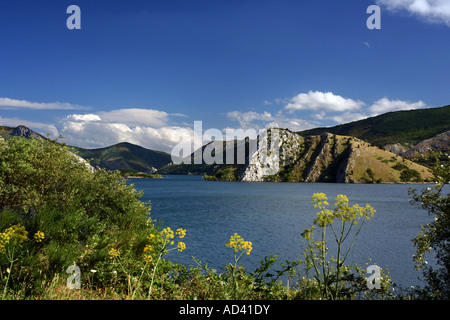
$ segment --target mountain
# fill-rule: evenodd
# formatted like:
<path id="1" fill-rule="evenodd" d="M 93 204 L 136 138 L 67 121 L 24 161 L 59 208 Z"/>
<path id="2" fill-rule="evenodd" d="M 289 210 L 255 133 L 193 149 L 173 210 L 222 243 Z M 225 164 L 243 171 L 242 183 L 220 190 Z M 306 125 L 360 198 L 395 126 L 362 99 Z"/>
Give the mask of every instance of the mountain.
<path id="1" fill-rule="evenodd" d="M 425 154 L 431 151 L 446 152 L 450 151 L 450 131 L 448 131 L 437 135 L 429 139 L 424 140 L 420 142 L 407 151 L 403 153 L 403 157 L 404 156 L 408 158 L 413 158 L 418 155 Z"/>
<path id="2" fill-rule="evenodd" d="M 12 127 L 0 126 L 0 136 L 6 137 L 11 136 L 19 136 L 29 138 L 31 137 L 41 139 L 46 139 L 45 137 L 26 127 L 22 125 L 17 126 L 19 127 Z"/>
<path id="3" fill-rule="evenodd" d="M 255 151 L 248 148 L 250 143 L 248 139 L 242 140 L 235 140 L 237 139 L 229 141 L 212 141 L 207 143 L 187 157 L 180 159 L 181 164 L 167 166 L 159 170 L 159 173 L 166 174 L 197 175 L 212 175 L 217 168 L 221 165 L 216 163 L 227 163 L 227 155 L 232 151 L 233 159 L 232 163 L 237 163 L 241 162 L 244 163 L 249 154 Z M 243 155 L 242 159 L 237 159 L 238 152 L 241 148 L 245 148 L 245 152 Z M 209 155 L 218 161 L 214 162 L 211 158 L 210 161 L 205 161 L 203 155 Z"/>
<path id="4" fill-rule="evenodd" d="M 130 169 L 142 172 L 150 172 L 163 167 L 172 162 L 171 155 L 167 153 L 144 148 L 130 143 L 124 142 L 107 147 L 95 149 L 86 149 L 74 147 L 74 152 L 83 158 L 90 161 L 91 165 L 109 170 L 121 170 Z"/>
<path id="5" fill-rule="evenodd" d="M 337 135 L 329 133 L 324 133 L 320 135 L 304 136 L 286 129 L 270 129 L 268 135 L 271 139 L 272 144 L 268 150 L 264 150 L 262 142 L 258 144 L 258 150 L 249 157 L 245 165 L 224 164 L 216 167 L 212 176 L 206 178 L 210 180 L 256 181 L 322 182 L 355 183 L 388 183 L 432 181 L 433 176 L 427 168 L 355 137 Z M 278 146 L 274 146 L 274 132 L 278 138 Z M 279 152 L 274 152 L 276 147 Z"/>
<path id="6" fill-rule="evenodd" d="M 305 131 L 299 132 L 302 136 L 320 135 L 326 132 L 339 135 L 348 136 L 352 136 L 366 141 L 380 147 L 388 147 L 395 145 L 392 151 L 405 152 L 415 145 L 425 140 L 450 130 L 450 105 L 444 107 L 392 112 L 361 120 L 331 127 L 310 129 Z"/>
<path id="7" fill-rule="evenodd" d="M 159 169 L 167 165 L 172 162 L 171 155 L 167 153 L 148 149 L 129 143 L 120 143 L 115 145 L 103 148 L 93 149 L 87 149 L 69 146 L 69 149 L 79 158 L 89 161 L 93 167 L 99 167 L 108 170 L 135 170 L 139 172 L 144 172 L 155 171 L 151 168 Z M 24 126 L 10 127 L 0 126 L 0 136 L 7 138 L 13 136 L 18 136 L 29 138 L 47 139 L 45 137 Z"/>
<path id="8" fill-rule="evenodd" d="M 429 170 L 425 167 L 408 160 L 427 151 L 450 151 L 450 105 L 445 107 L 393 112 L 333 127 L 317 128 L 300 132 L 292 132 L 286 129 L 269 129 L 280 136 L 280 145 L 278 150 L 265 151 L 262 136 L 255 140 L 213 141 L 205 145 L 187 158 L 191 164 L 172 165 L 171 154 L 144 148 L 130 143 L 121 143 L 100 149 L 86 149 L 73 147 L 74 153 L 87 160 L 95 167 L 100 167 L 109 170 L 135 170 L 141 172 L 157 171 L 163 174 L 205 174 L 207 179 L 218 180 L 263 181 L 368 182 L 418 182 L 432 179 Z M 13 128 L 0 126 L 0 136 L 6 137 L 14 135 L 27 137 L 46 138 L 23 126 Z M 245 146 L 244 160 L 237 165 L 236 150 Z M 197 157 L 204 153 L 219 161 L 212 164 Z M 233 150 L 234 162 L 227 164 L 226 155 Z M 430 165 L 425 161 L 421 160 L 424 165 Z M 252 148 L 254 142 L 258 148 Z"/>

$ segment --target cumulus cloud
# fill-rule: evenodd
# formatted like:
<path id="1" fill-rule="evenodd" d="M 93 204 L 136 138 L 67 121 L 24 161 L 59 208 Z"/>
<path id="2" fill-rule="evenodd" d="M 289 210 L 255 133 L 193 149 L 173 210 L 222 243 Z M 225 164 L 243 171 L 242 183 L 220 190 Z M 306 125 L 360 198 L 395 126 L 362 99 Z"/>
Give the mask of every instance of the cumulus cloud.
<path id="1" fill-rule="evenodd" d="M 335 94 L 331 92 L 309 91 L 308 93 L 301 93 L 292 98 L 289 103 L 285 107 L 285 109 L 293 111 L 294 110 L 322 110 L 342 112 L 349 111 L 357 110 L 366 104 L 361 101 L 357 101 L 340 96 Z"/>
<path id="2" fill-rule="evenodd" d="M 79 122 L 78 121 L 82 122 L 95 121 L 100 121 L 101 119 L 98 115 L 94 114 L 86 114 L 82 115 L 78 114 L 74 114 L 67 116 L 66 120 L 73 121 Z"/>
<path id="3" fill-rule="evenodd" d="M 181 141 L 188 141 L 192 130 L 188 128 L 174 125 L 170 125 L 170 115 L 163 111 L 148 109 L 140 109 L 132 108 L 130 109 L 123 109 L 87 114 L 72 114 L 61 120 L 59 124 L 61 133 L 64 137 L 66 142 L 71 145 L 87 148 L 95 148 L 107 146 L 122 142 L 127 142 L 139 145 L 147 148 L 159 150 L 167 152 L 171 152 L 172 148 Z"/>
<path id="4" fill-rule="evenodd" d="M 0 97 L 0 107 L 4 109 L 13 109 L 22 108 L 42 110 L 73 110 L 77 109 L 81 110 L 85 109 L 89 109 L 91 107 L 86 107 L 74 104 L 69 103 L 53 102 L 48 103 L 46 102 L 33 102 L 25 100 L 21 100 L 4 97 Z"/>
<path id="5" fill-rule="evenodd" d="M 294 118 L 290 116 L 286 116 L 281 110 L 275 114 L 265 111 L 261 113 L 251 111 L 247 112 L 233 111 L 227 113 L 227 117 L 232 120 L 239 122 L 241 129 L 248 129 L 250 128 L 257 129 L 273 127 L 287 128 L 294 131 L 297 131 L 309 129 L 313 127 L 318 124 L 316 122 L 304 120 L 299 118 Z"/>
<path id="6" fill-rule="evenodd" d="M 423 101 L 412 102 L 401 100 L 391 100 L 385 97 L 369 105 L 362 101 L 343 97 L 330 92 L 310 91 L 307 93 L 301 93 L 290 99 L 284 99 L 285 105 L 282 109 L 275 113 L 264 111 L 260 112 L 250 111 L 246 112 L 234 111 L 226 113 L 228 118 L 239 123 L 241 128 L 246 129 L 250 128 L 257 129 L 272 127 L 288 128 L 294 131 L 301 131 L 320 126 L 346 123 L 356 121 L 384 113 L 393 111 L 417 109 L 427 107 Z M 301 113 L 301 118 L 294 116 L 294 113 Z"/>
<path id="7" fill-rule="evenodd" d="M 124 123 L 128 125 L 139 125 L 157 127 L 161 127 L 166 125 L 168 121 L 168 113 L 158 110 L 148 109 L 130 108 L 128 109 L 124 109 L 114 110 L 107 112 L 100 112 L 99 115 L 102 120 L 109 122 L 117 122 Z"/>
<path id="8" fill-rule="evenodd" d="M 372 104 L 368 109 L 372 116 L 378 115 L 384 113 L 393 111 L 406 110 L 412 110 L 426 107 L 426 104 L 422 101 L 412 103 L 407 101 L 399 100 L 391 100 L 385 97 Z"/>
<path id="9" fill-rule="evenodd" d="M 413 15 L 415 15 L 423 19 L 428 22 L 440 23 L 444 23 L 450 26 L 450 1 L 446 0 L 376 0 L 376 3 L 383 6 L 391 11 L 405 11 Z"/>

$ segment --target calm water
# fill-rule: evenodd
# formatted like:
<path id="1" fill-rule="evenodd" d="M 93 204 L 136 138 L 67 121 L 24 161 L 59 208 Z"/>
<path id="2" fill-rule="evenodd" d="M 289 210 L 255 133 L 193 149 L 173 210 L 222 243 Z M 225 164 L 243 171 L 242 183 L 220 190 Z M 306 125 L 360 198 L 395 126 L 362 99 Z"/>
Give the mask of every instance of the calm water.
<path id="1" fill-rule="evenodd" d="M 223 266 L 233 261 L 233 251 L 224 245 L 232 234 L 237 233 L 254 244 L 251 255 L 242 257 L 242 265 L 251 271 L 259 266 L 259 261 L 269 254 L 278 255 L 280 261 L 297 259 L 302 257 L 304 242 L 300 235 L 303 230 L 311 226 L 317 212 L 311 203 L 312 194 L 316 192 L 326 193 L 330 204 L 334 205 L 334 198 L 339 194 L 347 194 L 351 205 L 358 203 L 362 206 L 368 203 L 378 211 L 371 220 L 365 224 L 352 250 L 348 263 L 365 267 L 369 257 L 381 268 L 388 268 L 393 281 L 403 286 L 418 285 L 420 273 L 414 270 L 412 256 L 415 251 L 411 241 L 420 231 L 420 225 L 431 221 L 427 212 L 409 204 L 408 185 L 385 185 L 369 184 L 365 185 L 308 183 L 255 183 L 203 181 L 200 176 L 164 176 L 164 179 L 132 179 L 131 183 L 144 192 L 143 201 L 151 201 L 152 205 L 151 218 L 175 230 L 180 227 L 187 229 L 187 234 L 184 239 L 187 249 L 181 253 L 173 251 L 166 257 L 170 260 L 190 265 L 195 265 L 192 255 L 211 267 L 222 271 Z M 419 184 L 418 191 L 425 186 Z M 330 253 L 334 253 L 330 244 Z"/>

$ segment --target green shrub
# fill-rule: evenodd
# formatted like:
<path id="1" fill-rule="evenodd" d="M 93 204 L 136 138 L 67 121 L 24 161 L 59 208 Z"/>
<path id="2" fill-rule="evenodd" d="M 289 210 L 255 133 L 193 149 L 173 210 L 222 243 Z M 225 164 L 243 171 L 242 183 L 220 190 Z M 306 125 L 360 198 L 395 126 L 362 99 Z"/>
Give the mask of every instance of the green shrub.
<path id="1" fill-rule="evenodd" d="M 450 226 L 450 195 L 448 187 L 450 183 L 450 157 L 446 154 L 434 154 L 435 161 L 432 171 L 437 180 L 433 186 L 424 188 L 419 195 L 412 187 L 409 193 L 413 195 L 413 203 L 426 210 L 430 216 L 434 218 L 432 222 L 426 224 L 421 226 L 421 232 L 412 240 L 416 249 L 416 255 L 413 257 L 416 264 L 417 269 L 422 270 L 426 284 L 424 288 L 419 288 L 416 293 L 419 298 L 428 299 L 443 299 L 448 300 L 450 297 L 450 248 L 449 244 Z M 428 253 L 433 255 L 437 263 L 433 266 L 428 265 L 427 260 Z M 444 158 L 444 163 L 438 158 Z"/>
<path id="2" fill-rule="evenodd" d="M 94 172 L 84 163 L 78 159 L 64 146 L 53 141 L 18 138 L 13 138 L 0 142 L 0 232 L 14 225 L 24 226 L 30 236 L 39 231 L 45 235 L 44 240 L 37 244 L 26 240 L 15 252 L 23 258 L 17 260 L 15 269 L 9 270 L 15 284 L 27 279 L 37 283 L 45 279 L 52 279 L 55 273 L 64 272 L 71 265 L 76 264 L 83 270 L 82 275 L 85 281 L 90 275 L 89 270 L 95 270 L 98 264 L 108 259 L 108 252 L 111 247 L 132 251 L 135 256 L 140 256 L 147 235 L 154 228 L 149 217 L 150 205 L 140 201 L 141 194 L 119 176 L 118 172 L 112 173 L 100 170 Z M 7 267 L 5 260 L 0 258 L 0 268 L 4 274 Z M 89 281 L 96 281 L 95 277 L 90 277 Z M 36 289 L 31 286 L 27 291 Z"/>
<path id="3" fill-rule="evenodd" d="M 420 174 L 417 170 L 411 169 L 405 169 L 401 172 L 400 176 L 400 180 L 403 182 L 422 182 L 423 180 Z"/>

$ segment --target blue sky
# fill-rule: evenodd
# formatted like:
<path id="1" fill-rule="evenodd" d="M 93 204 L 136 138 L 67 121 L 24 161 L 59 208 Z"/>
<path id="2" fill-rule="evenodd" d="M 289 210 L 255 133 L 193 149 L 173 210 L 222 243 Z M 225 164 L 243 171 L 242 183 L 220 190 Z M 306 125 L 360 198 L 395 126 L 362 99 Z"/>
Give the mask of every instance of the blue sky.
<path id="1" fill-rule="evenodd" d="M 17 0 L 0 2 L 0 124 L 10 126 L 24 124 L 42 133 L 62 134 L 68 144 L 89 148 L 100 147 L 123 141 L 127 141 L 151 148 L 168 151 L 178 142 L 180 129 L 190 133 L 195 120 L 203 121 L 203 128 L 260 128 L 276 126 L 299 130 L 320 126 L 330 126 L 396 110 L 436 107 L 450 104 L 450 0 L 276 0 L 224 0 L 106 1 L 62 0 L 30 1 Z M 81 30 L 68 30 L 66 20 L 71 16 L 65 10 L 73 3 L 81 8 Z M 374 4 L 381 8 L 381 29 L 368 29 L 365 22 L 370 16 L 365 9 Z"/>

